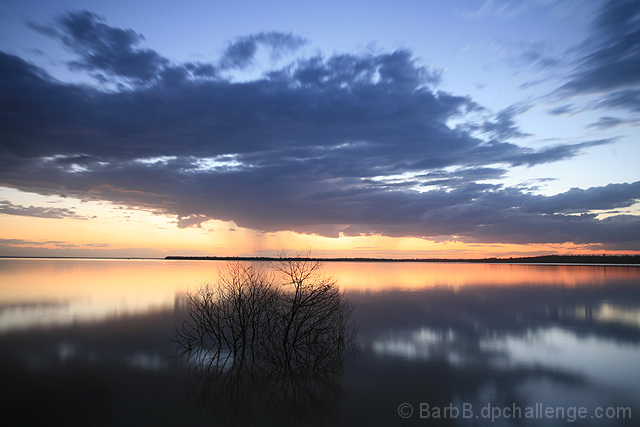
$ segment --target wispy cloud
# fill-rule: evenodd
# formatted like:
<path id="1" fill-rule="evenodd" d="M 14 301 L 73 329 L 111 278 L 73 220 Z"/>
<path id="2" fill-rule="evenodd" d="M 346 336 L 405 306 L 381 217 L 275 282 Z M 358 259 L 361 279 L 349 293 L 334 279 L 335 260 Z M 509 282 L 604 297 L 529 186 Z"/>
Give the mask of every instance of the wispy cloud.
<path id="1" fill-rule="evenodd" d="M 282 54 L 295 51 L 308 42 L 304 39 L 296 35 L 277 32 L 262 32 L 257 34 L 238 38 L 227 46 L 222 57 L 219 62 L 221 69 L 236 68 L 244 68 L 252 63 L 257 52 L 259 46 L 265 46 L 270 52 L 271 59 L 278 59 Z"/>
<path id="2" fill-rule="evenodd" d="M 586 126 L 589 128 L 593 128 L 601 130 L 605 130 L 624 125 L 638 126 L 640 124 L 640 120 L 636 119 L 625 119 L 607 116 L 599 117 L 599 120 Z"/>
<path id="3" fill-rule="evenodd" d="M 576 64 L 575 69 L 568 82 L 561 86 L 559 90 L 569 95 L 604 92 L 640 86 L 640 54 L 638 49 L 640 45 L 640 3 L 636 1 L 620 0 L 609 0 L 603 6 L 593 24 L 593 34 L 579 49 L 580 56 Z"/>
<path id="4" fill-rule="evenodd" d="M 63 218 L 86 219 L 88 217 L 76 214 L 76 212 L 67 208 L 48 208 L 36 206 L 29 206 L 15 205 L 8 201 L 0 201 L 0 214 L 24 216 L 59 219 Z"/>

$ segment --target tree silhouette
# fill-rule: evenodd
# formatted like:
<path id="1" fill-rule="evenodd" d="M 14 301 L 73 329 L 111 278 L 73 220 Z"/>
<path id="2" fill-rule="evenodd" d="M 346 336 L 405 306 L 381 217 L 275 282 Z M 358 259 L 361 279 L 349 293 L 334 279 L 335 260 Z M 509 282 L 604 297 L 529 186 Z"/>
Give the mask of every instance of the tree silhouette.
<path id="1" fill-rule="evenodd" d="M 189 318 L 176 330 L 173 340 L 177 345 L 175 355 L 201 376 L 201 396 L 231 418 L 241 415 L 244 423 L 249 413 L 265 415 L 265 411 L 277 417 L 278 422 L 307 419 L 329 414 L 328 408 L 340 392 L 346 358 L 358 351 L 355 342 L 357 327 L 352 318 L 353 306 L 339 287 L 336 280 L 323 274 L 321 261 L 283 255 L 266 270 L 255 264 L 230 263 L 220 270 L 216 284 L 207 283 L 186 294 Z"/>

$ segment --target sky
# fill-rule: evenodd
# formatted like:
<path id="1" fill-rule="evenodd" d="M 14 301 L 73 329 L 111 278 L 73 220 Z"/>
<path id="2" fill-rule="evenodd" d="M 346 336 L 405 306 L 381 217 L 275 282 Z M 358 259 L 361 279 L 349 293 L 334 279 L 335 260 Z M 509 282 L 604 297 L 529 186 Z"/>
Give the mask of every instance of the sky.
<path id="1" fill-rule="evenodd" d="M 339 1 L 312 2 L 290 1 L 168 1 L 4 0 L 0 5 L 0 256 L 54 256 L 161 257 L 168 255 L 272 255 L 282 250 L 307 251 L 319 256 L 470 258 L 555 254 L 640 254 L 640 1 L 619 0 Z"/>

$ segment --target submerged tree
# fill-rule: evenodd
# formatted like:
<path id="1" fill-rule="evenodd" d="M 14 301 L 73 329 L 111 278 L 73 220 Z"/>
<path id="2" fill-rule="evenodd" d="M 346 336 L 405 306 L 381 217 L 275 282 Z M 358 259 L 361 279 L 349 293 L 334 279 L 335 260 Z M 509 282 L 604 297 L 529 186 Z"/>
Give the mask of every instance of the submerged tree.
<path id="1" fill-rule="evenodd" d="M 266 270 L 254 264 L 230 263 L 221 270 L 216 284 L 204 284 L 194 291 L 187 293 L 188 319 L 177 329 L 173 340 L 177 343 L 176 355 L 189 365 L 204 374 L 205 393 L 216 393 L 215 401 L 237 404 L 242 401 L 245 409 L 261 399 L 264 405 L 266 395 L 272 409 L 307 397 L 310 402 L 319 402 L 318 396 L 326 399 L 328 390 L 337 390 L 342 379 L 346 357 L 356 351 L 355 339 L 357 328 L 352 318 L 353 307 L 334 279 L 321 273 L 322 263 L 301 257 L 282 256 Z M 282 414 L 289 412 L 280 407 L 277 411 Z"/>
<path id="2" fill-rule="evenodd" d="M 174 340 L 178 345 L 176 354 L 191 364 L 210 372 L 227 369 L 233 366 L 240 368 L 253 367 L 255 361 L 259 359 L 265 337 L 270 327 L 273 309 L 277 304 L 277 290 L 271 278 L 253 265 L 246 265 L 239 263 L 229 263 L 225 271 L 220 271 L 217 284 L 205 283 L 196 290 L 186 294 L 189 317 L 176 332 Z"/>

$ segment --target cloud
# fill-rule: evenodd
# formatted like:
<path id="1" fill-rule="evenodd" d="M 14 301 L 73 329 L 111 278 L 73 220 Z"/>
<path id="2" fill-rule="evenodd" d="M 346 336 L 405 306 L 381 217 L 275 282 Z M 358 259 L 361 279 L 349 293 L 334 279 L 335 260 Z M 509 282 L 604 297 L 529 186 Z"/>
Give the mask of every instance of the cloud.
<path id="1" fill-rule="evenodd" d="M 49 257 L 54 256 L 67 257 L 71 256 L 86 257 L 107 257 L 122 258 L 126 257 L 137 258 L 143 257 L 156 258 L 164 257 L 168 254 L 156 249 L 136 247 L 138 248 L 120 248 L 107 244 L 100 243 L 94 244 L 84 244 L 80 245 L 61 241 L 31 241 L 19 239 L 0 239 L 0 256 L 5 256 L 14 257 L 18 256 L 29 257 Z M 202 253 L 202 251 L 195 250 L 193 252 Z"/>
<path id="2" fill-rule="evenodd" d="M 573 104 L 566 104 L 547 110 L 549 114 L 556 116 L 567 114 L 572 115 L 583 112 L 588 111 L 606 110 L 607 111 L 616 110 L 636 113 L 640 112 L 640 89 L 627 89 L 625 90 L 617 91 L 600 95 L 595 101 L 591 101 L 580 107 Z M 613 123 L 610 117 L 603 117 L 598 123 L 602 123 L 605 129 L 612 126 L 606 126 Z M 636 124 L 639 120 L 629 119 L 615 119 L 620 121 L 615 125 L 622 124 Z M 596 123 L 588 126 L 591 127 L 600 127 Z"/>
<path id="3" fill-rule="evenodd" d="M 30 22 L 29 26 L 40 33 L 60 41 L 79 58 L 68 63 L 70 69 L 89 71 L 98 81 L 105 82 L 114 81 L 120 83 L 124 82 L 135 85 L 146 85 L 161 81 L 171 85 L 190 77 L 216 77 L 217 69 L 211 64 L 196 62 L 187 62 L 180 64 L 173 64 L 167 59 L 152 49 L 137 47 L 145 39 L 143 35 L 132 30 L 109 26 L 103 17 L 87 11 L 68 13 L 59 17 L 53 24 L 46 25 Z"/>
<path id="4" fill-rule="evenodd" d="M 75 211 L 65 208 L 49 208 L 33 206 L 27 206 L 16 205 L 6 200 L 0 202 L 0 214 L 24 216 L 59 219 L 63 218 L 86 219 L 87 217 L 76 214 Z"/>
<path id="5" fill-rule="evenodd" d="M 533 106 L 524 104 L 514 104 L 498 112 L 493 120 L 488 120 L 479 125 L 469 124 L 465 129 L 472 131 L 478 131 L 500 140 L 512 138 L 520 138 L 529 136 L 533 136 L 528 133 L 522 132 L 516 124 L 514 117 L 527 111 Z"/>
<path id="6" fill-rule="evenodd" d="M 482 4 L 474 9 L 467 9 L 462 11 L 461 15 L 465 17 L 474 19 L 488 16 L 502 20 L 510 20 L 519 16 L 526 12 L 532 6 L 530 2 L 524 1 L 517 5 L 513 5 L 503 1 L 485 0 Z"/>
<path id="7" fill-rule="evenodd" d="M 158 72 L 168 61 L 153 50 L 135 47 L 145 38 L 131 29 L 123 29 L 111 27 L 106 24 L 104 18 L 87 11 L 69 13 L 59 18 L 55 25 L 45 26 L 32 23 L 31 27 L 42 34 L 58 39 L 68 48 L 79 56 L 79 59 L 70 63 L 70 67 L 116 76 L 133 79 L 143 82 L 147 82 L 156 77 Z"/>
<path id="8" fill-rule="evenodd" d="M 550 47 L 546 44 L 540 42 L 528 43 L 521 42 L 521 50 L 519 58 L 522 62 L 535 65 L 541 68 L 555 67 L 561 64 L 561 60 L 550 52 Z"/>
<path id="9" fill-rule="evenodd" d="M 97 247 L 101 248 L 111 246 L 108 244 L 100 244 L 78 245 L 62 241 L 31 241 L 20 239 L 0 239 L 0 246 L 31 247 L 38 247 L 51 246 L 55 248 L 67 249 L 85 247 Z"/>
<path id="10" fill-rule="evenodd" d="M 603 187 L 595 187 L 587 189 L 572 188 L 566 192 L 557 195 L 544 197 L 540 196 L 533 197 L 521 205 L 522 209 L 527 212 L 539 212 L 551 215 L 558 213 L 578 213 L 593 210 L 614 209 L 612 208 L 628 207 L 637 202 L 640 198 L 640 182 L 636 182 L 629 184 L 609 184 Z"/>
<path id="11" fill-rule="evenodd" d="M 268 48 L 272 59 L 278 59 L 282 54 L 295 51 L 308 42 L 305 39 L 291 34 L 276 32 L 262 32 L 257 34 L 238 38 L 227 46 L 220 61 L 220 67 L 223 69 L 244 68 L 252 63 L 260 45 Z"/>
<path id="12" fill-rule="evenodd" d="M 418 64 L 411 51 L 405 49 L 393 52 L 374 55 L 369 54 L 365 55 L 338 54 L 326 59 L 320 56 L 302 60 L 287 68 L 269 73 L 269 79 L 310 88 L 357 88 L 377 86 L 381 88 L 390 87 L 411 92 L 425 85 L 433 85 L 438 83 L 440 79 L 440 74 Z M 470 108 L 475 105 L 469 102 L 466 106 Z"/>
<path id="13" fill-rule="evenodd" d="M 584 112 L 603 110 L 608 112 L 596 122 L 589 124 L 587 128 L 598 130 L 605 130 L 624 125 L 637 126 L 640 120 L 635 113 L 640 112 L 640 75 L 637 71 L 640 67 L 640 2 L 627 0 L 606 0 L 601 3 L 589 28 L 589 34 L 584 42 L 567 50 L 563 56 L 569 58 L 550 65 L 558 75 L 567 75 L 563 83 L 550 94 L 557 100 L 566 101 L 569 97 L 576 103 L 566 103 L 547 111 L 552 115 L 575 114 Z M 611 116 L 611 109 L 625 113 L 628 117 L 623 119 Z M 587 101 L 580 102 L 580 96 Z"/>
<path id="14" fill-rule="evenodd" d="M 501 53 L 508 64 L 518 70 L 523 69 L 533 70 L 537 73 L 542 72 L 546 73 L 565 66 L 565 57 L 556 50 L 556 46 L 552 43 L 539 40 L 529 40 L 508 38 L 506 39 L 497 39 L 492 42 L 494 49 Z M 547 82 L 547 79 L 537 79 L 520 84 L 521 89 Z"/>
<path id="15" fill-rule="evenodd" d="M 636 1 L 622 0 L 609 0 L 603 6 L 593 24 L 593 35 L 579 49 L 581 54 L 574 71 L 569 80 L 559 88 L 560 92 L 570 95 L 604 92 L 634 87 L 640 84 L 640 26 L 640 3 Z"/>
<path id="16" fill-rule="evenodd" d="M 253 46 L 266 46 L 274 52 L 292 52 L 304 39 L 280 33 L 261 33 L 236 39 L 216 63 L 172 63 L 151 50 L 137 48 L 143 37 L 136 32 L 111 27 L 94 15 L 86 12 L 66 15 L 54 26 L 40 27 L 73 49 L 84 69 L 130 81 L 126 89 L 81 86 L 54 80 L 43 70 L 11 54 L 0 54 L 0 185 L 44 194 L 67 195 L 87 200 L 102 200 L 173 216 L 179 228 L 198 226 L 211 218 L 266 232 L 286 230 L 329 236 L 371 234 L 432 238 L 450 236 L 467 241 L 500 242 L 605 242 L 628 245 L 639 243 L 637 217 L 620 215 L 600 220 L 590 211 L 628 206 L 640 198 L 638 183 L 596 188 L 554 196 L 534 196 L 523 189 L 497 183 L 511 166 L 532 166 L 573 158 L 591 147 L 614 143 L 614 139 L 582 141 L 535 149 L 516 144 L 513 140 L 526 136 L 514 119 L 530 107 L 517 103 L 493 116 L 470 98 L 436 90 L 441 74 L 421 64 L 407 48 L 392 52 L 303 56 L 254 80 L 237 82 L 217 74 L 225 62 L 244 68 L 254 57 Z M 483 122 L 472 123 L 468 115 L 482 112 Z M 6 205 L 5 209 L 27 212 L 29 208 Z M 60 210 L 41 214 L 73 215 Z"/>
<path id="17" fill-rule="evenodd" d="M 182 229 L 195 226 L 195 227 L 200 228 L 202 223 L 210 219 L 203 215 L 189 215 L 191 216 L 178 217 L 177 226 Z"/>
<path id="18" fill-rule="evenodd" d="M 21 239 L 7 239 L 1 238 L 0 241 L 0 245 L 34 245 L 38 246 L 45 245 L 51 243 L 64 243 L 62 242 L 48 242 L 40 241 L 42 242 L 29 241 Z"/>
<path id="19" fill-rule="evenodd" d="M 570 114 L 575 112 L 576 110 L 574 105 L 570 104 L 565 104 L 558 107 L 548 110 L 548 113 L 552 115 L 557 116 L 565 114 Z"/>
<path id="20" fill-rule="evenodd" d="M 588 128 L 593 128 L 597 129 L 602 130 L 610 129 L 615 127 L 628 124 L 633 126 L 637 126 L 640 120 L 629 120 L 612 117 L 608 116 L 603 116 L 605 117 L 600 117 L 598 121 L 587 125 Z"/>
<path id="21" fill-rule="evenodd" d="M 594 107 L 599 108 L 610 108 L 627 109 L 633 112 L 640 112 L 640 87 L 635 89 L 627 89 L 611 93 L 601 99 L 599 103 Z"/>

